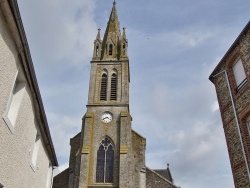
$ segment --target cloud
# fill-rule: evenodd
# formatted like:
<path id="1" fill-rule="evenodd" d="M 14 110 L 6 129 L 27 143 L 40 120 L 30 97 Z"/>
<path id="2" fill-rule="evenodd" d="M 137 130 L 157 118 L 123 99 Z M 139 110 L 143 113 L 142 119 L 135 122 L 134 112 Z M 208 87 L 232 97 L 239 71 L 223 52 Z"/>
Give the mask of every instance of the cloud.
<path id="1" fill-rule="evenodd" d="M 215 112 L 219 110 L 219 106 L 218 101 L 214 101 L 214 102 L 211 107 L 212 112 Z"/>
<path id="2" fill-rule="evenodd" d="M 131 77 L 130 90 L 130 111 L 133 118 L 133 128 L 147 138 L 146 163 L 150 168 L 165 168 L 167 163 L 169 163 L 176 184 L 186 188 L 233 187 L 232 177 L 215 91 L 213 84 L 207 78 L 249 19 L 248 0 L 241 0 L 236 2 L 223 0 L 219 2 L 215 1 L 199 2 L 192 1 L 179 3 L 162 0 L 156 3 L 154 2 L 138 0 L 139 1 L 122 1 L 117 3 L 117 7 L 121 26 L 125 25 L 129 42 L 130 73 Z M 87 100 L 90 67 L 89 62 L 92 56 L 93 42 L 96 36 L 98 26 L 104 32 L 112 4 L 105 1 L 83 0 L 68 1 L 64 0 L 44 1 L 34 1 L 29 0 L 20 2 L 21 12 L 41 92 L 59 162 L 63 166 L 58 169 L 63 170 L 68 164 L 70 146 L 68 140 L 81 130 L 81 119 L 84 113 Z"/>
<path id="3" fill-rule="evenodd" d="M 56 114 L 47 113 L 49 122 L 51 123 L 49 124 L 54 126 L 50 126 L 51 133 L 53 141 L 57 156 L 59 160 L 60 164 L 63 163 L 68 162 L 70 151 L 70 138 L 74 137 L 77 134 L 81 131 L 81 118 L 80 120 L 78 116 L 63 116 L 65 115 L 60 116 Z"/>
<path id="4" fill-rule="evenodd" d="M 56 176 L 57 175 L 69 167 L 69 163 L 68 162 L 64 164 L 62 164 L 54 170 L 54 174 L 52 175 Z"/>
<path id="5" fill-rule="evenodd" d="M 92 53 L 92 46 L 90 45 L 97 32 L 97 27 L 94 20 L 95 0 L 87 0 L 83 1 L 77 0 L 70 4 L 67 0 L 59 1 L 50 1 L 46 0 L 39 2 L 30 1 L 26 4 L 21 4 L 23 10 L 21 13 L 25 20 L 24 25 L 29 24 L 29 30 L 27 30 L 28 39 L 30 42 L 30 47 L 35 64 L 40 67 L 45 65 L 56 66 L 59 68 L 58 65 L 67 63 L 78 68 L 89 61 Z M 29 12 L 30 16 L 26 16 L 25 12 Z M 30 7 L 34 7 L 31 10 Z"/>

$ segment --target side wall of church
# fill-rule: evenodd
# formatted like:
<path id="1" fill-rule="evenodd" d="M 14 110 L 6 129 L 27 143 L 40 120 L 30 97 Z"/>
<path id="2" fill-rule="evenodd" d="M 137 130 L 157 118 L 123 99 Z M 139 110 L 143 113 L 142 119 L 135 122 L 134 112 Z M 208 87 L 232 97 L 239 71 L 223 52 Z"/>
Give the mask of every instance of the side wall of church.
<path id="1" fill-rule="evenodd" d="M 134 187 L 145 188 L 146 186 L 146 181 L 145 183 L 146 178 L 145 165 L 145 155 L 146 139 L 134 131 L 132 131 L 132 149 L 133 167 L 134 167 L 133 171 L 133 175 Z"/>
<path id="2" fill-rule="evenodd" d="M 240 37 L 236 44 L 232 47 L 223 60 L 216 69 L 213 75 L 219 74 L 211 79 L 213 79 L 215 85 L 222 119 L 230 160 L 232 170 L 234 179 L 235 187 L 238 188 L 250 187 L 250 182 L 248 176 L 244 155 L 240 140 L 240 135 L 239 135 L 233 108 L 226 77 L 224 70 L 227 72 L 234 102 L 239 122 L 239 126 L 248 165 L 250 164 L 250 137 L 249 132 L 247 126 L 247 119 L 250 115 L 250 50 L 250 31 L 248 30 L 244 35 Z M 247 83 L 243 87 L 241 90 L 237 91 L 237 87 L 233 70 L 233 66 L 237 59 L 241 58 L 246 75 L 247 79 Z M 217 73 L 223 72 L 220 74 Z"/>
<path id="3" fill-rule="evenodd" d="M 18 31 L 13 29 L 16 27 L 10 23 L 11 18 L 11 14 L 8 12 L 9 19 L 6 19 L 7 8 L 8 4 L 6 0 L 1 0 L 0 5 L 0 85 L 0 149 L 1 153 L 0 164 L 0 184 L 6 187 L 44 188 L 51 185 L 52 179 L 52 169 L 46 150 L 46 146 L 43 142 L 42 136 L 37 143 L 38 148 L 35 145 L 36 141 L 36 137 L 39 133 L 38 124 L 40 123 L 35 114 L 33 99 L 27 79 L 26 75 L 22 73 L 21 61 L 19 57 L 19 49 L 13 35 L 18 36 Z"/>

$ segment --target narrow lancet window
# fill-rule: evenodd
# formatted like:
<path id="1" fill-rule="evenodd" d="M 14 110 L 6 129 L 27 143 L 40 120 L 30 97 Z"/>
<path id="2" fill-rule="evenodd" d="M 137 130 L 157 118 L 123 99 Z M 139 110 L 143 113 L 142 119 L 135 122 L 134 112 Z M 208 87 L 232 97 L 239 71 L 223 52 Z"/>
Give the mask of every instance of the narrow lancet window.
<path id="1" fill-rule="evenodd" d="M 97 158 L 96 175 L 96 182 L 99 183 L 112 183 L 113 181 L 114 160 L 114 148 L 111 141 L 106 137 L 107 138 L 104 138 L 100 144 L 99 148 L 97 152 Z"/>
<path id="2" fill-rule="evenodd" d="M 98 58 L 99 54 L 99 46 L 97 44 L 96 49 L 96 55 Z"/>
<path id="3" fill-rule="evenodd" d="M 113 49 L 113 45 L 111 43 L 109 46 L 109 55 L 112 55 Z"/>
<path id="4" fill-rule="evenodd" d="M 102 75 L 101 85 L 100 96 L 100 100 L 105 101 L 107 100 L 107 75 L 108 74 L 104 73 Z"/>
<path id="5" fill-rule="evenodd" d="M 123 45 L 123 55 L 126 55 L 126 46 L 124 42 Z"/>
<path id="6" fill-rule="evenodd" d="M 114 73 L 113 72 L 111 79 L 111 87 L 110 96 L 110 100 L 117 100 L 117 75 Z"/>

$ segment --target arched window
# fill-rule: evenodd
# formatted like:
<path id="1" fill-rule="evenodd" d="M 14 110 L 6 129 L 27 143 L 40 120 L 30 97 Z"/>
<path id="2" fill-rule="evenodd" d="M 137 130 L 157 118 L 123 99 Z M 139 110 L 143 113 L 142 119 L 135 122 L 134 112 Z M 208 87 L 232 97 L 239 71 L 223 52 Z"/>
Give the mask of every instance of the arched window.
<path id="1" fill-rule="evenodd" d="M 113 47 L 113 45 L 111 43 L 109 46 L 109 55 L 112 55 Z"/>
<path id="2" fill-rule="evenodd" d="M 100 100 L 106 101 L 107 99 L 107 74 L 105 73 L 102 74 L 101 85 L 100 96 Z"/>
<path id="3" fill-rule="evenodd" d="M 117 100 L 117 75 L 114 73 L 113 72 L 111 79 L 111 85 L 110 96 L 110 100 Z"/>
<path id="4" fill-rule="evenodd" d="M 96 182 L 99 183 L 111 183 L 113 182 L 113 178 L 114 160 L 114 148 L 110 139 L 106 137 L 105 137 L 100 144 L 99 148 L 97 152 L 97 157 L 96 176 Z"/>

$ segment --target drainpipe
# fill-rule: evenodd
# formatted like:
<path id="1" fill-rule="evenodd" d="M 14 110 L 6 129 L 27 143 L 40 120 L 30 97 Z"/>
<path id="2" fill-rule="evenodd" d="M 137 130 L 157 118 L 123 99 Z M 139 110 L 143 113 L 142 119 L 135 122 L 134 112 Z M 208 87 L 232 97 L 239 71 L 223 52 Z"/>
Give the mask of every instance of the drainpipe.
<path id="1" fill-rule="evenodd" d="M 238 118 L 234 102 L 231 89 L 229 82 L 228 75 L 226 71 L 227 70 L 224 70 L 220 72 L 215 75 L 212 76 L 213 78 L 223 73 L 225 73 L 227 84 L 229 91 L 231 100 L 234 113 L 234 114 L 236 120 L 237 128 L 240 140 L 241 146 L 243 153 L 245 163 L 247 170 L 249 181 L 250 179 L 250 174 L 249 167 L 246 156 L 245 150 L 243 144 L 243 142 L 240 130 Z"/>

